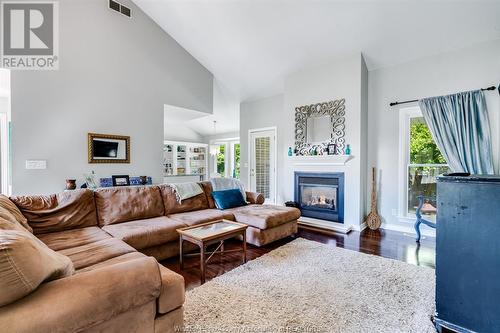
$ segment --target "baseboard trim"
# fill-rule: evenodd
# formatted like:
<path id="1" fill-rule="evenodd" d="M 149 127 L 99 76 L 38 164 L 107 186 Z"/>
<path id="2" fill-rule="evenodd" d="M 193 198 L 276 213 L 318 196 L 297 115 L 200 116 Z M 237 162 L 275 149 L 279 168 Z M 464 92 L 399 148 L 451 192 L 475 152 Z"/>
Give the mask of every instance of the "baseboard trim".
<path id="1" fill-rule="evenodd" d="M 299 226 L 302 226 L 308 228 L 320 229 L 324 230 L 337 232 L 346 234 L 353 230 L 352 226 L 347 226 L 343 224 L 334 222 L 329 222 L 317 219 L 306 217 L 301 216 L 298 221 Z"/>
<path id="2" fill-rule="evenodd" d="M 389 224 L 383 224 L 381 227 L 382 229 L 400 232 L 411 235 L 412 236 L 416 236 L 416 233 L 414 228 L 413 225 L 409 225 Z M 420 229 L 422 235 L 427 237 L 431 237 L 435 238 L 436 237 L 435 230 L 430 228 L 423 225 L 422 225 Z"/>

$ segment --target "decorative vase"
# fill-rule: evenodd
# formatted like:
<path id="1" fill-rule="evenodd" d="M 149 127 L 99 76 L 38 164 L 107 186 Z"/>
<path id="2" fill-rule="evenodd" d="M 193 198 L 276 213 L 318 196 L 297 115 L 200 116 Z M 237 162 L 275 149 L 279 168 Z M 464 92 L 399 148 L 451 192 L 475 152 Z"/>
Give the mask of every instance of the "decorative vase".
<path id="1" fill-rule="evenodd" d="M 293 152 L 291 147 L 289 147 L 288 150 L 288 156 L 293 156 Z"/>
<path id="2" fill-rule="evenodd" d="M 75 190 L 76 188 L 76 179 L 67 179 L 66 182 L 66 190 Z"/>
<path id="3" fill-rule="evenodd" d="M 350 155 L 351 153 L 351 149 L 349 144 L 348 144 L 345 150 L 345 155 Z"/>

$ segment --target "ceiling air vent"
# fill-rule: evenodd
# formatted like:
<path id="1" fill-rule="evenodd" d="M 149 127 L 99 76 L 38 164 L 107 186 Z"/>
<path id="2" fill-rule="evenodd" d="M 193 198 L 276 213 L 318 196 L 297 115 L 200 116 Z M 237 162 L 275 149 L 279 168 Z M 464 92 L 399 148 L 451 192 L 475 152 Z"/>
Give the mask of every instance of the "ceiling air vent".
<path id="1" fill-rule="evenodd" d="M 131 17 L 131 9 L 115 1 L 111 0 L 109 0 L 109 8 L 124 15 L 128 17 Z"/>

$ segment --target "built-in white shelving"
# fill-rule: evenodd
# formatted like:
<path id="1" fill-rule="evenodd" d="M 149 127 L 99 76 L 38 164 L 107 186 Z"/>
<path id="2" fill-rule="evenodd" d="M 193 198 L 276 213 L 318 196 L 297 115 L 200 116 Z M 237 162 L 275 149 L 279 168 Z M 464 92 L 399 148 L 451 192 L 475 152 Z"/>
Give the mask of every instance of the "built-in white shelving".
<path id="1" fill-rule="evenodd" d="M 163 156 L 164 177 L 170 182 L 174 182 L 175 178 L 170 177 L 180 177 L 175 179 L 190 180 L 203 180 L 208 178 L 206 176 L 208 168 L 208 145 L 203 143 L 164 141 Z"/>

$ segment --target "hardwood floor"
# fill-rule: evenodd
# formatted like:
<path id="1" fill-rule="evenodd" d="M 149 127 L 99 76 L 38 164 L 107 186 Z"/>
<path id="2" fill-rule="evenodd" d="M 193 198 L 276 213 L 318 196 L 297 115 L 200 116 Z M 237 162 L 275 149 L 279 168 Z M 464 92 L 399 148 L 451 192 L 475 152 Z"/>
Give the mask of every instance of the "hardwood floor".
<path id="1" fill-rule="evenodd" d="M 352 232 L 346 235 L 332 232 L 328 233 L 301 228 L 296 236 L 311 240 L 356 251 L 398 260 L 417 265 L 435 267 L 435 238 L 423 238 L 419 246 L 412 235 L 382 229 L 375 231 L 367 229 L 361 232 Z M 181 271 L 179 267 L 179 258 L 173 258 L 163 261 L 162 264 L 172 270 L 184 276 L 187 290 L 200 285 L 199 257 L 195 257 L 185 258 L 185 268 Z M 207 281 L 215 277 L 223 274 L 242 264 L 241 254 L 236 251 L 223 256 L 215 255 L 207 265 L 206 277 Z M 295 239 L 290 237 L 260 248 L 249 245 L 247 249 L 247 259 L 251 260 L 261 256 Z M 240 247 L 241 243 L 236 240 L 226 241 L 225 249 L 235 249 Z"/>

